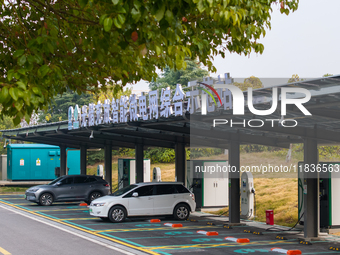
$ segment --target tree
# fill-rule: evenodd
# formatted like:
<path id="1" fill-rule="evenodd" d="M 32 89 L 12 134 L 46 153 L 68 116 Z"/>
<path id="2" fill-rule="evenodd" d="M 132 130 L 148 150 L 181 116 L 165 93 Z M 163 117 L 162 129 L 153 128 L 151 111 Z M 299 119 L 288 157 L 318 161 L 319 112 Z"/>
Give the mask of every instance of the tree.
<path id="1" fill-rule="evenodd" d="M 11 118 L 7 116 L 3 116 L 3 119 L 0 119 L 0 130 L 11 129 L 15 128 L 15 126 L 14 126 Z M 7 152 L 6 146 L 4 149 L 4 147 L 5 139 L 1 139 L 0 142 L 0 154 L 6 154 Z M 0 134 L 1 135 L 2 135 L 1 131 Z"/>
<path id="2" fill-rule="evenodd" d="M 299 75 L 297 74 L 293 74 L 291 78 L 289 79 L 287 83 L 292 83 L 300 81 Z"/>
<path id="3" fill-rule="evenodd" d="M 241 89 L 242 91 L 246 91 L 248 87 L 255 89 L 258 89 L 263 87 L 263 85 L 261 81 L 258 77 L 253 76 L 249 76 L 251 77 L 244 79 L 244 81 L 243 83 L 235 82 L 232 84 L 234 85 Z"/>
<path id="4" fill-rule="evenodd" d="M 334 75 L 332 74 L 327 73 L 323 75 L 323 77 L 327 77 L 332 76 Z"/>
<path id="5" fill-rule="evenodd" d="M 49 123 L 58 121 L 67 120 L 68 116 L 68 107 L 77 105 L 81 108 L 83 105 L 87 105 L 90 103 L 97 103 L 99 100 L 103 103 L 105 99 L 109 99 L 110 101 L 114 98 L 120 98 L 122 94 L 129 96 L 131 93 L 131 89 L 115 91 L 115 87 L 107 87 L 106 92 L 100 91 L 96 94 L 87 92 L 79 95 L 69 90 L 61 95 L 59 94 L 54 98 L 47 111 L 40 111 L 39 116 L 40 122 L 47 122 Z"/>
<path id="6" fill-rule="evenodd" d="M 240 0 L 236 1 L 224 0 L 144 0 L 75 0 L 1 0 L 0 25 L 0 81 L 1 87 L 0 102 L 3 106 L 2 115 L 14 116 L 14 123 L 19 123 L 24 116 L 28 120 L 33 110 L 46 108 L 53 97 L 70 89 L 79 94 L 89 91 L 105 90 L 107 84 L 121 86 L 144 79 L 150 81 L 156 77 L 156 68 L 163 70 L 166 66 L 177 69 L 186 68 L 185 58 L 197 59 L 211 71 L 217 71 L 212 63 L 213 55 L 224 55 L 225 51 L 248 55 L 252 51 L 262 53 L 265 47 L 256 40 L 266 35 L 265 29 L 270 26 L 272 4 L 281 3 L 281 12 L 286 14 L 297 9 L 299 0 L 276 0 L 258 1 Z"/>
<path id="7" fill-rule="evenodd" d="M 61 95 L 62 94 L 58 94 L 53 100 L 48 109 L 49 110 L 41 111 L 39 115 L 40 122 L 46 122 L 48 123 L 60 121 L 69 119 L 68 118 L 68 108 L 71 106 L 75 106 L 77 103 L 80 108 L 83 105 L 87 105 L 92 102 L 94 102 L 94 98 L 92 94 L 88 93 L 84 93 L 80 95 L 77 94 L 69 90 Z"/>
<path id="8" fill-rule="evenodd" d="M 198 80 L 202 80 L 202 78 L 208 76 L 209 72 L 201 68 L 201 65 L 196 61 L 190 60 L 186 60 L 186 62 L 187 66 L 185 70 L 177 70 L 171 69 L 168 67 L 165 68 L 163 74 L 162 72 L 161 77 L 156 78 L 156 81 L 152 81 L 149 85 L 150 90 L 154 90 L 169 87 L 172 89 L 176 89 L 176 84 L 181 84 L 185 87 L 189 81 Z"/>

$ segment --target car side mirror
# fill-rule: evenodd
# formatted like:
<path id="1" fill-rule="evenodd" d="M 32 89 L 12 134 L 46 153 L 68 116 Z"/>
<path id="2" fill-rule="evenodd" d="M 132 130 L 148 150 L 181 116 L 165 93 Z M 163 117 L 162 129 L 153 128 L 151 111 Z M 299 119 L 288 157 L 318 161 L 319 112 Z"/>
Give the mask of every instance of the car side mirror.
<path id="1" fill-rule="evenodd" d="M 63 184 L 61 182 L 57 182 L 56 185 L 57 186 L 61 186 Z"/>
<path id="2" fill-rule="evenodd" d="M 136 192 L 135 191 L 132 195 L 132 197 L 138 197 L 138 193 Z"/>

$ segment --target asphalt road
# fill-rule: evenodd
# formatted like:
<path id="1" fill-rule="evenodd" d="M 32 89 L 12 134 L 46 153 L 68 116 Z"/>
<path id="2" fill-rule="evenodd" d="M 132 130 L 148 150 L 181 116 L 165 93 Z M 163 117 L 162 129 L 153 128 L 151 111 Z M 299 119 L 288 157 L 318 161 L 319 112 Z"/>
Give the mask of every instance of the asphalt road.
<path id="1" fill-rule="evenodd" d="M 11 210 L 7 210 L 0 206 L 0 255 L 47 255 L 45 254 L 54 255 L 75 255 L 79 254 L 84 255 L 94 255 L 98 254 L 102 255 L 123 254 L 133 254 L 131 253 L 122 251 L 115 247 L 97 240 L 91 241 L 84 236 L 76 232 L 60 226 L 55 227 L 51 224 L 46 224 L 41 221 L 37 222 L 34 218 L 21 215 Z"/>

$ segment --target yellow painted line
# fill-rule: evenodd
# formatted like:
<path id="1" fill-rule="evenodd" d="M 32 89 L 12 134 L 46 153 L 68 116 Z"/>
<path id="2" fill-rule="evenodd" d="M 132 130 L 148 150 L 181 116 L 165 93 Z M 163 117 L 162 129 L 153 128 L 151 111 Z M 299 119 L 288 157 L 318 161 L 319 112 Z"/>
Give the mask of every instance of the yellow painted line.
<path id="1" fill-rule="evenodd" d="M 197 248 L 206 248 L 225 247 L 243 246 L 262 245 L 270 245 L 283 244 L 281 243 L 288 244 L 292 244 L 295 242 L 287 242 L 280 240 L 282 241 L 275 241 L 271 242 L 265 241 L 254 242 L 244 243 L 232 243 L 212 244 L 205 244 L 185 245 L 178 245 L 164 246 L 148 247 L 149 250 L 156 250 L 161 249 L 159 250 L 165 249 L 169 250 L 174 249 L 178 249 Z"/>
<path id="2" fill-rule="evenodd" d="M 124 229 L 114 229 L 100 230 L 94 231 L 98 233 L 103 232 L 123 232 L 138 231 L 142 231 L 163 230 L 176 231 L 180 231 L 183 229 L 197 229 L 210 228 L 215 227 L 216 229 L 216 226 L 186 226 L 188 227 L 183 227 L 175 228 L 167 227 L 149 228 L 142 228 Z"/>
<path id="3" fill-rule="evenodd" d="M 14 203 L 17 205 L 37 205 L 37 204 L 33 202 L 31 203 Z"/>
<path id="4" fill-rule="evenodd" d="M 58 211 L 68 211 L 83 210 L 89 210 L 86 208 L 78 208 L 80 209 L 76 208 L 78 209 L 62 209 L 48 210 L 31 210 L 34 212 L 43 212 Z"/>
<path id="5" fill-rule="evenodd" d="M 159 253 L 152 251 L 149 250 L 145 247 L 141 247 L 130 244 L 120 240 L 103 235 L 99 234 L 94 231 L 87 230 L 80 227 L 75 226 L 66 222 L 61 221 L 63 220 L 54 219 L 44 215 L 41 215 L 37 213 L 19 207 L 12 204 L 7 203 L 3 201 L 0 201 L 0 203 L 10 206 L 19 210 L 24 211 L 31 214 L 56 222 L 67 226 L 84 232 L 109 240 L 122 245 L 127 246 L 134 249 L 142 251 L 149 254 L 158 255 Z"/>
<path id="6" fill-rule="evenodd" d="M 24 197 L 18 198 L 14 198 L 8 197 L 2 198 L 1 196 L 3 196 L 3 194 L 0 194 L 0 198 L 1 199 L 12 199 L 10 200 L 15 199 L 24 199 Z M 9 195 L 8 193 L 7 195 Z"/>
<path id="7" fill-rule="evenodd" d="M 0 247 L 0 252 L 4 255 L 11 255 L 11 253 L 10 253 L 4 249 Z"/>
<path id="8" fill-rule="evenodd" d="M 22 193 L 15 194 L 11 193 L 0 193 L 0 197 L 5 195 L 10 196 L 24 196 L 24 194 Z"/>
<path id="9" fill-rule="evenodd" d="M 60 221 L 66 221 L 81 220 L 94 220 L 94 219 L 98 220 L 98 217 L 93 217 L 91 218 L 74 218 L 64 219 L 60 219 Z"/>

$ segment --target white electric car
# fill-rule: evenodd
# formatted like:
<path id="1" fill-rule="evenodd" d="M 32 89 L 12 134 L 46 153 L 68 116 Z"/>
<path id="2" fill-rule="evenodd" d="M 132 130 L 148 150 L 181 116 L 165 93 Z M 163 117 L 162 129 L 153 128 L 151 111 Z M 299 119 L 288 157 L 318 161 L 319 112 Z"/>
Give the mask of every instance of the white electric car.
<path id="1" fill-rule="evenodd" d="M 189 217 L 190 213 L 195 211 L 196 205 L 194 195 L 185 187 L 181 183 L 175 182 L 155 182 L 153 183 L 143 183 L 133 184 L 119 190 L 110 195 L 98 198 L 91 202 L 89 209 L 90 215 L 98 217 L 105 221 L 120 222 L 124 221 L 126 217 L 135 216 L 173 215 L 176 220 L 185 220 Z"/>

